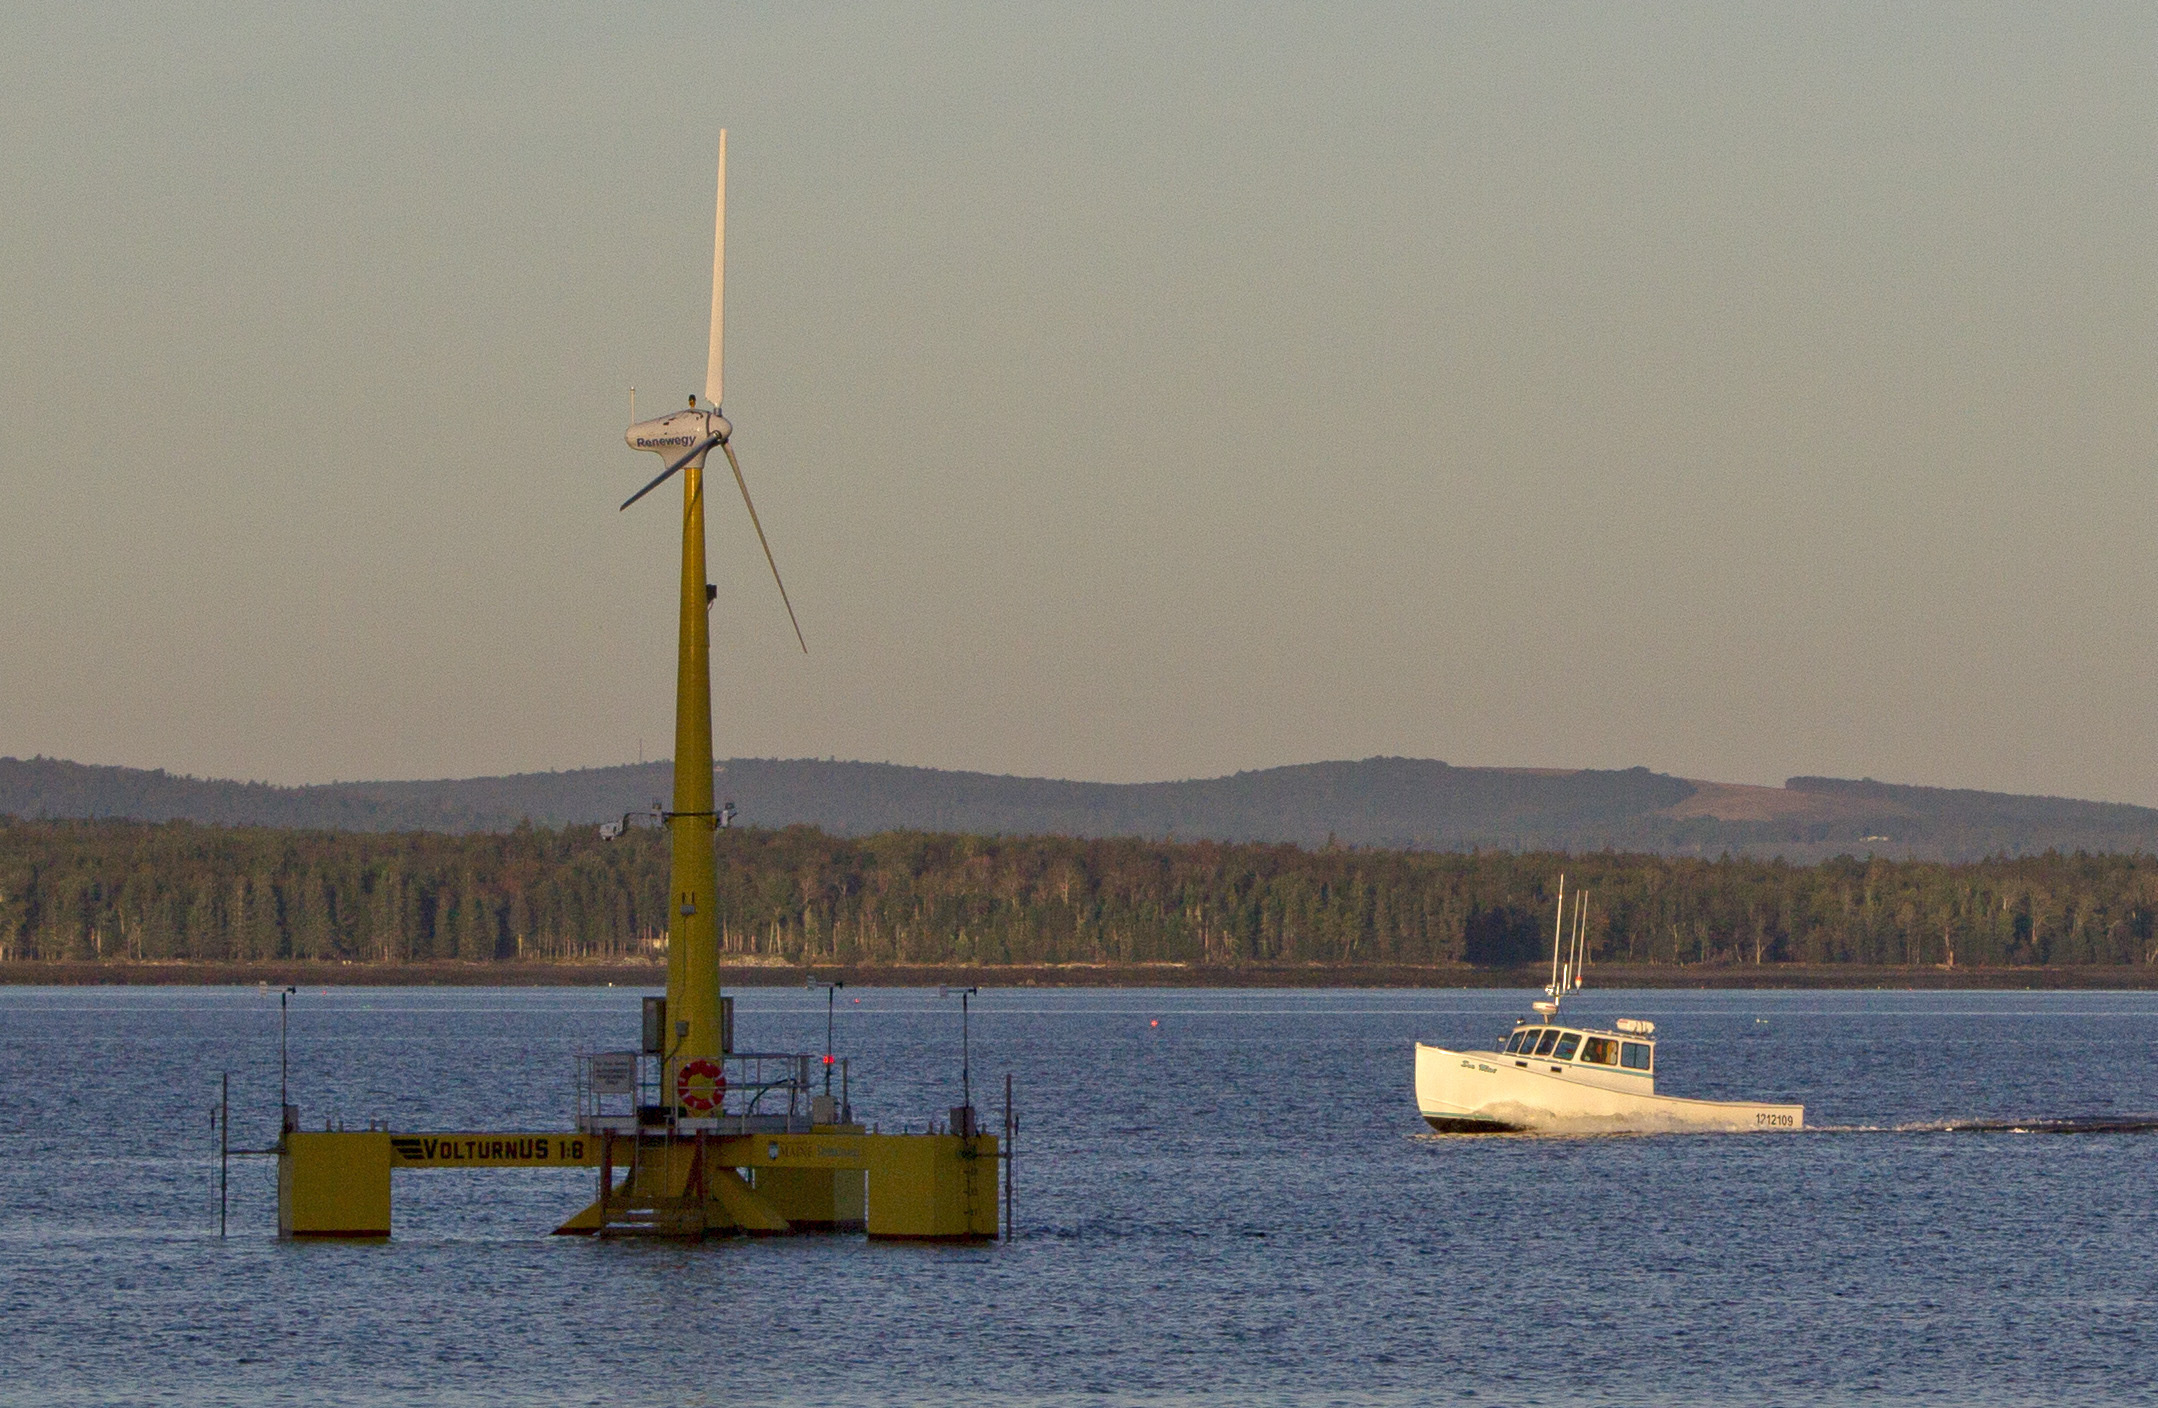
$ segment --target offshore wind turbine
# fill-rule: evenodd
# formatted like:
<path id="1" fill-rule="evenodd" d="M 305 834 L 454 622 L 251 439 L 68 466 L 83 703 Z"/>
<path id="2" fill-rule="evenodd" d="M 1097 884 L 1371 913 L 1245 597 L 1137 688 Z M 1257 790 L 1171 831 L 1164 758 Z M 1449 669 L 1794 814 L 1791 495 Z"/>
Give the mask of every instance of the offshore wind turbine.
<path id="1" fill-rule="evenodd" d="M 811 1054 L 744 1053 L 731 1059 L 756 1082 L 727 1109 L 731 1034 L 719 988 L 713 834 L 732 807 L 714 810 L 708 611 L 713 594 L 705 572 L 704 462 L 714 447 L 725 452 L 776 581 L 779 575 L 731 446 L 731 427 L 721 411 L 725 140 L 722 132 L 705 404 L 629 427 L 628 444 L 661 455 L 665 469 L 623 508 L 677 473 L 684 474 L 674 804 L 660 814 L 671 835 L 667 998 L 645 1000 L 641 1050 L 584 1053 L 579 1062 L 575 1132 L 398 1136 L 388 1130 L 300 1132 L 290 1102 L 278 1147 L 280 1236 L 388 1237 L 392 1167 L 586 1167 L 598 1171 L 597 1197 L 555 1230 L 563 1235 L 702 1237 L 718 1233 L 859 1230 L 874 1238 L 981 1241 L 999 1228 L 996 1169 L 1008 1156 L 1013 1121 L 1008 1077 L 1004 1137 L 981 1133 L 970 1102 L 956 1109 L 945 1132 L 881 1134 L 853 1120 L 843 1062 L 840 1095 L 810 1093 Z M 631 818 L 601 826 L 602 838 L 619 837 Z M 646 1078 L 650 1060 L 657 1065 L 658 1091 Z M 963 1060 L 961 1098 L 971 1094 Z M 1011 1206 L 1008 1161 L 1003 1206 Z M 606 1108 L 627 1096 L 630 1110 Z"/>
<path id="2" fill-rule="evenodd" d="M 712 833 L 724 820 L 715 809 L 708 612 L 716 590 L 707 580 L 703 467 L 708 453 L 718 447 L 725 455 L 803 651 L 806 646 L 731 443 L 732 427 L 722 412 L 726 133 L 720 132 L 708 357 L 703 406 L 693 394 L 686 409 L 629 426 L 625 439 L 633 449 L 661 454 L 666 468 L 622 504 L 625 510 L 680 471 L 684 475 L 676 725 L 672 809 L 665 816 L 672 843 L 665 1064 L 674 1106 L 695 1113 L 716 1111 L 724 1094 L 724 1057 L 728 1034 L 723 1029 L 714 898 L 716 880 Z"/>

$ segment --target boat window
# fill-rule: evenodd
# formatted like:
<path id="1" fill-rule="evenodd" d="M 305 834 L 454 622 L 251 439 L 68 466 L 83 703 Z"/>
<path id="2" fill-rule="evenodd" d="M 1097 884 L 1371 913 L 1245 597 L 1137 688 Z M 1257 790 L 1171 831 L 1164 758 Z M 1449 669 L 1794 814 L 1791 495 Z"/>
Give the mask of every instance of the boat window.
<path id="1" fill-rule="evenodd" d="M 1622 1046 L 1622 1064 L 1625 1068 L 1642 1071 L 1652 1070 L 1652 1047 L 1646 1043 L 1624 1042 Z"/>
<path id="2" fill-rule="evenodd" d="M 1518 1052 L 1523 1046 L 1525 1038 L 1531 1036 L 1531 1032 L 1518 1029 L 1511 1034 L 1503 1048 L 1504 1052 L 1510 1054 Z"/>
<path id="3" fill-rule="evenodd" d="M 1581 1039 L 1581 1033 L 1566 1032 L 1551 1055 L 1558 1060 L 1571 1060 Z"/>
<path id="4" fill-rule="evenodd" d="M 1602 1065 L 1613 1065 L 1617 1063 L 1617 1042 L 1610 1038 L 1596 1037 L 1588 1037 L 1584 1043 L 1580 1058 L 1583 1062 Z"/>
<path id="5" fill-rule="evenodd" d="M 1539 1055 L 1546 1055 L 1550 1052 L 1561 1034 L 1558 1029 L 1544 1029 L 1534 1054 Z"/>

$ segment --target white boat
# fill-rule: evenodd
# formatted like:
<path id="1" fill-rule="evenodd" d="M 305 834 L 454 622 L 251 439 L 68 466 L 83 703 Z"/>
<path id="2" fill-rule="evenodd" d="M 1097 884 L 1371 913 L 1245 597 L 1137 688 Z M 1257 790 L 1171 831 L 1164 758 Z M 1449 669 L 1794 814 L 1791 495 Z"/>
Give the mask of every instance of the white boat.
<path id="1" fill-rule="evenodd" d="M 1459 1051 L 1416 1043 L 1415 1088 L 1420 1112 L 1433 1129 L 1448 1133 L 1527 1131 L 1577 1134 L 1732 1131 L 1795 1131 L 1803 1128 L 1804 1105 L 1688 1099 L 1656 1094 L 1654 1023 L 1620 1018 L 1610 1030 L 1561 1023 L 1558 1013 L 1561 997 L 1581 986 L 1582 906 L 1578 895 L 1572 960 L 1562 964 L 1558 956 L 1565 920 L 1562 876 L 1559 925 L 1554 937 L 1553 977 L 1545 1000 L 1532 1004 L 1535 1014 L 1518 1022 L 1497 1050 Z"/>

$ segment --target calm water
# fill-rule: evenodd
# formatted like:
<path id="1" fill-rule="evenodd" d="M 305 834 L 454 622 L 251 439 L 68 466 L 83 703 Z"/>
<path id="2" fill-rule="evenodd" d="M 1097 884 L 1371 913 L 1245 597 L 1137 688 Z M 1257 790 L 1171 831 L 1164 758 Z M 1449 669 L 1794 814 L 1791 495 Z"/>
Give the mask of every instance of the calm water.
<path id="1" fill-rule="evenodd" d="M 1682 1095 L 1803 1099 L 1820 1134 L 1581 1139 L 1424 1137 L 1410 1095 L 1411 1041 L 1486 1045 L 1528 996 L 1485 992 L 985 992 L 973 1010 L 977 1091 L 1016 1073 L 1022 1116 L 1017 1244 L 973 1249 L 872 1245 L 855 1236 L 646 1246 L 544 1235 L 589 1196 L 589 1173 L 399 1173 L 394 1241 L 380 1246 L 278 1244 L 271 1160 L 236 1161 L 230 1240 L 215 1239 L 214 1137 L 207 1119 L 220 1069 L 234 1073 L 235 1142 L 267 1144 L 275 1128 L 277 1001 L 251 990 L 0 990 L 0 1401 L 28 1403 L 1179 1403 L 2149 1402 L 2158 1379 L 2157 1137 L 1894 1132 L 1909 1122 L 2158 1111 L 2158 994 L 1584 993 L 1576 1019 L 1639 1015 L 1659 1021 L 1661 1090 Z M 637 991 L 309 990 L 293 1001 L 291 1080 L 306 1123 L 388 1117 L 400 1128 L 562 1128 L 575 1049 L 632 1044 Z M 857 1115 L 915 1128 L 958 1098 L 958 1005 L 919 991 L 842 992 L 837 1044 L 854 1058 Z M 821 1050 L 825 1003 L 803 992 L 744 990 L 737 1012 L 745 1045 Z"/>

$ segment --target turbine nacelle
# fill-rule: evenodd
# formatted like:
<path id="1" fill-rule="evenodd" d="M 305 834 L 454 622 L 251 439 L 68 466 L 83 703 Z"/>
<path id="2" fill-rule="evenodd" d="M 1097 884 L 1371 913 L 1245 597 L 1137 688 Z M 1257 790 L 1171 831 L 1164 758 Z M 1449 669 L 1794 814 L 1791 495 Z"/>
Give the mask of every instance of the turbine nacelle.
<path id="1" fill-rule="evenodd" d="M 715 410 L 691 408 L 639 422 L 626 430 L 625 439 L 632 449 L 657 453 L 671 464 L 702 442 L 723 443 L 731 436 L 731 424 Z M 701 469 L 706 449 L 687 461 Z"/>

